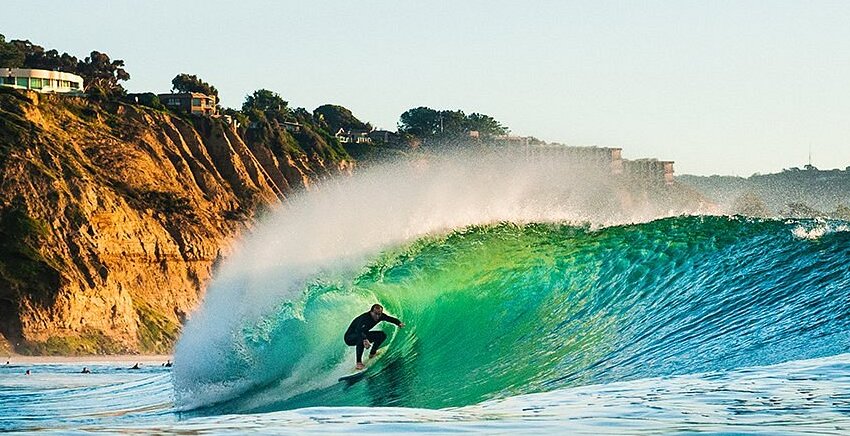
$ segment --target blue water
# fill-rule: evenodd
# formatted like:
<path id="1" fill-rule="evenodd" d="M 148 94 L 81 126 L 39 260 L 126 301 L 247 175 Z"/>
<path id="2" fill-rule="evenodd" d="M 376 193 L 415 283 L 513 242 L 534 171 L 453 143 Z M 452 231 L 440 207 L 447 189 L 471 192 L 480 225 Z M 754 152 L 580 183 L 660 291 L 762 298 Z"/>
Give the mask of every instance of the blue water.
<path id="1" fill-rule="evenodd" d="M 175 411 L 170 369 L 159 367 L 134 372 L 111 365 L 89 365 L 94 374 L 78 374 L 82 364 L 20 366 L 0 368 L 0 431 L 71 433 L 158 434 L 352 434 L 455 434 L 459 433 L 502 434 L 530 433 L 561 434 L 644 434 L 679 433 L 788 434 L 850 434 L 850 354 L 790 362 L 781 365 L 586 386 L 504 398 L 459 408 L 429 409 L 378 407 L 318 407 L 263 413 L 196 416 Z M 23 375 L 24 367 L 33 371 L 31 376 Z"/>
<path id="2" fill-rule="evenodd" d="M 632 225 L 594 228 L 555 224 L 500 224 L 459 228 L 388 246 L 367 257 L 360 268 L 325 269 L 310 276 L 294 297 L 269 305 L 274 309 L 236 316 L 237 328 L 215 331 L 201 321 L 188 329 L 177 348 L 174 368 L 147 367 L 140 372 L 92 363 L 93 374 L 77 374 L 82 364 L 0 367 L 0 430 L 168 433 L 345 433 L 372 434 L 473 432 L 491 434 L 520 432 L 645 434 L 690 432 L 850 434 L 850 231 L 846 222 L 763 220 L 722 217 L 676 217 Z M 336 378 L 353 366 L 352 355 L 339 338 L 350 319 L 376 300 L 408 324 L 405 329 L 383 326 L 390 337 L 386 352 L 362 381 L 353 384 L 337 383 Z"/>

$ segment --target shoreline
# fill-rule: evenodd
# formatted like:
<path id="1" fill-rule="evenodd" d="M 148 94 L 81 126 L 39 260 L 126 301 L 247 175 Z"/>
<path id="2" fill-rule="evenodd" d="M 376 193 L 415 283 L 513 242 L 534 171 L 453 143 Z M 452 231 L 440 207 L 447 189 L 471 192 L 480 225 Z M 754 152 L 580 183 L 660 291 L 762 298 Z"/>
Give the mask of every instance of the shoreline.
<path id="1" fill-rule="evenodd" d="M 158 364 L 163 363 L 169 360 L 173 361 L 173 355 L 168 354 L 158 355 L 99 355 L 77 356 L 40 356 L 18 355 L 13 354 L 0 357 L 0 366 L 9 361 L 11 365 L 30 364 L 73 364 L 86 363 L 90 364 L 101 363 L 145 363 L 149 364 L 154 363 Z"/>

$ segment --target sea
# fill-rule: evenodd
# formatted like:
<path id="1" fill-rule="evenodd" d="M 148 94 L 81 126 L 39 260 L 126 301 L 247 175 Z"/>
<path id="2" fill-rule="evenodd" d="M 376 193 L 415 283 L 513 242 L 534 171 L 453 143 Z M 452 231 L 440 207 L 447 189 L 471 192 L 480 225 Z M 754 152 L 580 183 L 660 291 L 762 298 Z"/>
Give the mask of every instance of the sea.
<path id="1" fill-rule="evenodd" d="M 566 193 L 552 201 L 553 185 L 518 181 L 501 171 L 473 171 L 452 165 L 432 178 L 426 173 L 398 178 L 365 177 L 306 194 L 265 218 L 218 269 L 199 310 L 191 316 L 175 348 L 173 368 L 151 363 L 136 370 L 108 361 L 0 365 L 0 432 L 69 434 L 359 434 L 850 434 L 850 224 L 841 220 L 764 218 L 670 212 L 665 216 L 594 220 L 602 205 L 568 217 L 585 204 Z M 389 335 L 384 350 L 360 380 L 339 382 L 354 366 L 354 352 L 341 340 L 348 323 L 376 302 L 405 323 L 404 329 L 384 322 L 376 327 Z M 92 374 L 79 373 L 84 364 Z"/>

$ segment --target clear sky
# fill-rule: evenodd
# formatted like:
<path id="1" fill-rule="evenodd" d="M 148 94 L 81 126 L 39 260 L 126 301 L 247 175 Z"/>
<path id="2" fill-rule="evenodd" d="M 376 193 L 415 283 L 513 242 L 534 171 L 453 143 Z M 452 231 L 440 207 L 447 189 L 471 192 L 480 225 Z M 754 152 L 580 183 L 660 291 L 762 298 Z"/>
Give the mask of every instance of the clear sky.
<path id="1" fill-rule="evenodd" d="M 29 39 L 37 44 L 83 57 L 95 49 L 124 60 L 132 78 L 124 85 L 131 91 L 168 92 L 171 79 L 180 72 L 196 74 L 219 89 L 224 106 L 239 107 L 248 93 L 263 87 L 279 93 L 293 106 L 311 110 L 324 103 L 341 104 L 377 127 L 395 130 L 400 113 L 417 106 L 485 113 L 498 119 L 515 133 L 573 145 L 622 146 L 624 158 L 654 157 L 676 161 L 676 173 L 751 175 L 806 164 L 811 147 L 813 164 L 823 169 L 850 167 L 850 1 L 502 1 L 498 0 L 442 1 L 365 0 L 361 1 L 29 1 L 1 12 L 0 31 L 8 39 Z"/>

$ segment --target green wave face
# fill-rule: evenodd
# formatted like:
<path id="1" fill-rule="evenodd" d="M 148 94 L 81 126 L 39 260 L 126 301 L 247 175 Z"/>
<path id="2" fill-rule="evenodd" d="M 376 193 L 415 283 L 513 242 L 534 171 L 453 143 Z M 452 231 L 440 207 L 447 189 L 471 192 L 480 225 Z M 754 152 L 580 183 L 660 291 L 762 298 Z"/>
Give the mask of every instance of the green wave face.
<path id="1" fill-rule="evenodd" d="M 447 235 L 422 239 L 410 245 L 383 252 L 358 274 L 326 274 L 311 281 L 301 300 L 285 302 L 276 313 L 243 328 L 242 364 L 251 369 L 245 375 L 263 373 L 245 393 L 214 408 L 213 413 L 279 410 L 313 406 L 399 406 L 439 408 L 474 404 L 487 399 L 580 385 L 732 368 L 847 352 L 845 343 L 837 335 L 846 334 L 848 307 L 805 308 L 809 301 L 847 301 L 850 273 L 843 265 L 849 247 L 847 233 L 836 233 L 814 241 L 793 237 L 793 223 L 690 217 L 599 230 L 551 224 L 473 226 Z M 366 310 L 376 301 L 408 325 L 402 330 L 385 322 L 377 327 L 389 333 L 385 353 L 358 383 L 336 383 L 339 372 L 354 366 L 354 349 L 343 345 L 342 336 L 351 319 Z"/>

